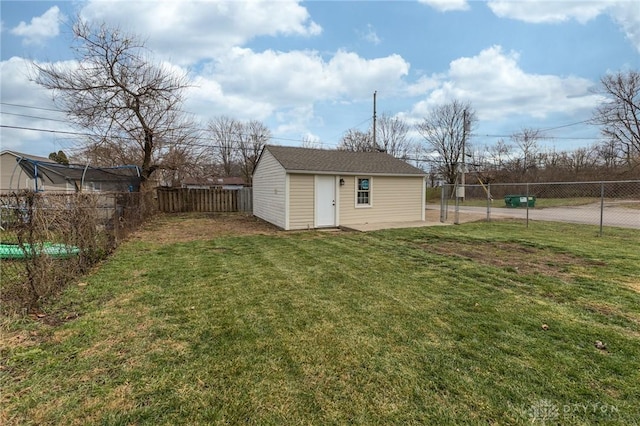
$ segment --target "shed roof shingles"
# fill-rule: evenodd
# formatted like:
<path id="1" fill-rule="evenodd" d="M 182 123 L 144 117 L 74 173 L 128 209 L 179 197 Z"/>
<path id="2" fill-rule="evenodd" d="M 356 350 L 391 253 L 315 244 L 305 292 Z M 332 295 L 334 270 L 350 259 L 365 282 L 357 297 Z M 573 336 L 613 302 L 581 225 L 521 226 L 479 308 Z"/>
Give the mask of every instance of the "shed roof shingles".
<path id="1" fill-rule="evenodd" d="M 287 171 L 353 173 L 388 175 L 406 175 L 421 176 L 426 175 L 423 171 L 403 161 L 383 152 L 359 152 L 289 147 L 269 145 L 265 147 Z"/>

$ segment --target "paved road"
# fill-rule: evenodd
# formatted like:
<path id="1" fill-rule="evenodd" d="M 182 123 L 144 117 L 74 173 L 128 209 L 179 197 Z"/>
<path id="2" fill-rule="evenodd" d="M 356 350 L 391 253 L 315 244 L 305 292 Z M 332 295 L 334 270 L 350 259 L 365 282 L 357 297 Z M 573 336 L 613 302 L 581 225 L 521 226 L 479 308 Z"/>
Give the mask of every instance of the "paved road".
<path id="1" fill-rule="evenodd" d="M 528 212 L 530 220 L 565 222 L 599 225 L 601 212 L 600 203 L 569 207 L 537 208 L 530 208 Z M 615 203 L 605 203 L 603 214 L 603 225 L 628 228 L 640 229 L 640 209 L 620 207 Z M 490 218 L 514 218 L 527 219 L 527 208 L 515 208 L 491 207 Z M 487 212 L 487 207 L 474 207 L 460 206 L 459 213 L 466 215 L 472 215 L 478 219 L 486 218 Z M 454 205 L 449 205 L 448 221 L 453 221 L 455 216 L 455 209 Z M 439 205 L 429 205 L 426 209 L 440 209 Z"/>

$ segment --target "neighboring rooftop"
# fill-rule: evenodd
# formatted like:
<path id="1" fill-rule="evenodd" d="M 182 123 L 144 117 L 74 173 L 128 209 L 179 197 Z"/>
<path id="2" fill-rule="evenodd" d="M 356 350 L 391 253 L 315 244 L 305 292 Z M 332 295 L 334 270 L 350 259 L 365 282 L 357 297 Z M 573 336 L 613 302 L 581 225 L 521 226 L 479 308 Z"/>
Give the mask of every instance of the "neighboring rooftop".
<path id="1" fill-rule="evenodd" d="M 51 162 L 52 160 L 47 157 L 45 157 L 34 155 L 19 152 L 10 150 L 1 150 L 0 155 L 9 154 L 17 158 L 26 158 L 31 159 L 36 161 Z"/>
<path id="2" fill-rule="evenodd" d="M 425 172 L 403 161 L 383 152 L 359 152 L 336 150 L 329 150 L 267 145 L 264 149 L 269 151 L 282 166 L 286 170 L 290 172 L 328 172 L 358 174 L 399 175 L 405 175 L 424 176 Z"/>
<path id="3" fill-rule="evenodd" d="M 191 185 L 212 186 L 231 185 L 235 185 L 239 186 L 242 185 L 246 185 L 244 178 L 240 177 L 209 177 L 211 178 L 192 179 L 184 180 L 181 185 Z"/>
<path id="4" fill-rule="evenodd" d="M 31 179 L 35 179 L 36 175 L 47 184 L 62 185 L 73 184 L 78 191 L 83 184 L 91 182 L 95 184 L 100 183 L 103 190 L 124 191 L 138 190 L 140 183 L 140 175 L 138 166 L 128 165 L 113 167 L 96 167 L 80 164 L 59 164 L 48 158 L 6 150 L 1 155 L 9 154 L 15 157 L 17 166 Z"/>

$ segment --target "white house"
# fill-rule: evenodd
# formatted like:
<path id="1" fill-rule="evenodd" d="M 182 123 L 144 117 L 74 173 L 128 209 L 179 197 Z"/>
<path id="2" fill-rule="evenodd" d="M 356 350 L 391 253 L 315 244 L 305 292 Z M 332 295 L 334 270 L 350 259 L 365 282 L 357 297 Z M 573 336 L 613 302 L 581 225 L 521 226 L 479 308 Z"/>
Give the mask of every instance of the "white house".
<path id="1" fill-rule="evenodd" d="M 425 221 L 425 172 L 384 152 L 358 152 L 301 148 L 267 145 L 262 151 L 253 175 L 253 211 L 255 215 L 285 230 L 290 230 L 345 226 L 370 223 Z"/>

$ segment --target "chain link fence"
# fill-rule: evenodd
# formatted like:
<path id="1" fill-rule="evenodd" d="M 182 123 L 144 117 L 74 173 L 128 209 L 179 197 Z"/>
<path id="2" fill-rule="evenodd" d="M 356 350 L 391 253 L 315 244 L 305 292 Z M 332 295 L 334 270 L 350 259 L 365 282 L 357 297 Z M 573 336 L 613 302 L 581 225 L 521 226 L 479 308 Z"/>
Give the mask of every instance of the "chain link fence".
<path id="1" fill-rule="evenodd" d="M 30 191 L 0 194 L 0 257 L 2 278 L 0 284 L 0 312 L 4 314 L 35 312 L 43 302 L 57 293 L 71 280 L 84 273 L 92 266 L 104 258 L 132 231 L 136 229 L 156 209 L 146 208 L 145 195 L 139 192 L 125 193 L 41 193 Z"/>
<path id="2" fill-rule="evenodd" d="M 640 229 L 640 180 L 624 181 L 533 183 L 458 185 L 444 185 L 441 191 L 439 205 L 441 222 L 459 223 L 466 221 L 509 219 L 522 219 L 527 227 L 530 221 L 549 221 L 575 223 L 599 226 L 600 236 L 607 226 Z M 427 208 L 439 208 L 434 205 L 428 205 Z"/>

